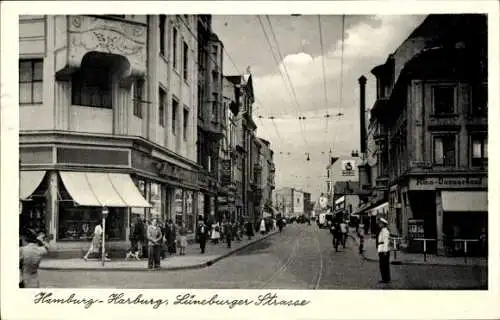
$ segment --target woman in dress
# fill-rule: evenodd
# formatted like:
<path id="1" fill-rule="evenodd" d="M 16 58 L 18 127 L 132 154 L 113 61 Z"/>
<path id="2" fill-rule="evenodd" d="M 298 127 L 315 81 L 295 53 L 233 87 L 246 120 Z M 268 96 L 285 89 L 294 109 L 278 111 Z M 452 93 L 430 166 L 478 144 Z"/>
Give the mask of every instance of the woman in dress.
<path id="1" fill-rule="evenodd" d="M 220 226 L 219 222 L 215 222 L 217 223 L 213 223 L 212 226 L 211 239 L 214 244 L 217 244 L 219 240 L 220 236 Z"/>
<path id="2" fill-rule="evenodd" d="M 178 244 L 179 248 L 179 254 L 181 255 L 185 255 L 185 251 L 187 246 L 187 230 L 185 226 L 185 224 L 182 224 L 179 230 Z"/>
<path id="3" fill-rule="evenodd" d="M 21 280 L 22 284 L 21 287 L 28 288 L 40 288 L 38 273 L 39 266 L 42 259 L 48 252 L 48 244 L 44 240 L 45 235 L 42 233 L 37 234 L 34 230 L 28 230 L 28 233 L 25 238 L 27 245 L 21 247 L 20 250 L 21 274 Z"/>
<path id="4" fill-rule="evenodd" d="M 89 249 L 83 258 L 86 262 L 90 253 L 99 253 L 101 248 L 103 230 L 100 223 L 98 223 L 95 227 L 92 241 Z"/>

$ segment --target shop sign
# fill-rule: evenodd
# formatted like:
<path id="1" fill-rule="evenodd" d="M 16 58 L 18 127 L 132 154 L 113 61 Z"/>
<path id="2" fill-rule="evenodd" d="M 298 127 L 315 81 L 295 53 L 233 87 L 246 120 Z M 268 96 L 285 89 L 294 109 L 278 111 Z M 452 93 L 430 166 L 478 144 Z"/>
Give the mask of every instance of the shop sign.
<path id="1" fill-rule="evenodd" d="M 473 188 L 482 187 L 487 188 L 488 182 L 486 177 L 465 177 L 456 176 L 452 177 L 429 177 L 413 178 L 410 180 L 409 189 L 412 190 L 428 190 L 452 188 Z"/>

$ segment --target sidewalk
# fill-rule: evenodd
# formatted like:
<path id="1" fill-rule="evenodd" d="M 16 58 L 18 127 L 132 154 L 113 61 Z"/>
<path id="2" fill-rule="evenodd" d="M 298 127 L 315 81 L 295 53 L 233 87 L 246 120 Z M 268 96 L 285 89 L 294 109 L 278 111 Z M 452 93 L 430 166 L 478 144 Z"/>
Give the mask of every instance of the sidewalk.
<path id="1" fill-rule="evenodd" d="M 247 240 L 247 237 L 240 241 L 233 241 L 231 249 L 227 248 L 227 244 L 219 242 L 218 244 L 207 243 L 205 254 L 200 254 L 199 243 L 192 243 L 187 246 L 185 256 L 173 255 L 175 256 L 169 256 L 161 261 L 161 267 L 160 271 L 166 271 L 203 268 L 211 265 L 222 259 L 227 257 L 255 243 L 280 232 L 276 231 L 272 231 L 262 236 L 259 234 L 254 236 L 251 240 Z M 50 259 L 42 260 L 40 267 L 41 270 L 61 270 L 84 271 L 148 271 L 147 266 L 147 259 L 137 260 L 112 259 L 111 261 L 106 261 L 104 267 L 100 260 L 90 259 L 86 262 L 80 258 L 72 259 Z"/>
<path id="2" fill-rule="evenodd" d="M 439 256 L 432 254 L 427 254 L 425 262 L 423 253 L 407 253 L 400 251 L 396 251 L 396 257 L 394 257 L 394 252 L 391 252 L 391 264 L 414 265 L 426 265 L 431 266 L 435 265 L 444 266 L 476 266 L 487 267 L 488 263 L 487 257 L 468 257 L 466 262 L 464 257 L 455 257 Z M 379 261 L 378 254 L 376 248 L 376 241 L 370 236 L 364 238 L 364 251 L 363 258 L 368 261 Z M 353 232 L 349 235 L 355 240 L 357 245 L 359 245 L 359 238 L 356 233 Z"/>

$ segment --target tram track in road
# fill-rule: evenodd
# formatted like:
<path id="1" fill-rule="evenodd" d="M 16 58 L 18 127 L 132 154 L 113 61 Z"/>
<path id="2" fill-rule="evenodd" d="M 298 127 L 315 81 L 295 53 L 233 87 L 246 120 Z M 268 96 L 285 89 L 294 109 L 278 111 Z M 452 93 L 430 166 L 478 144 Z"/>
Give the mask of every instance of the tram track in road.
<path id="1" fill-rule="evenodd" d="M 317 275 L 316 280 L 314 286 L 314 290 L 318 290 L 320 286 L 322 275 L 323 277 L 323 254 L 319 237 L 319 234 L 316 229 L 315 234 L 316 241 L 318 252 L 319 252 L 320 266 Z"/>
<path id="2" fill-rule="evenodd" d="M 286 272 L 287 268 L 293 263 L 296 258 L 298 253 L 298 249 L 300 246 L 302 238 L 302 236 L 307 230 L 308 229 L 303 229 L 298 235 L 296 241 L 295 239 L 292 251 L 285 262 L 268 278 L 266 279 L 260 288 L 261 289 L 270 289 L 270 285 L 272 285 L 275 280 L 285 272 Z"/>

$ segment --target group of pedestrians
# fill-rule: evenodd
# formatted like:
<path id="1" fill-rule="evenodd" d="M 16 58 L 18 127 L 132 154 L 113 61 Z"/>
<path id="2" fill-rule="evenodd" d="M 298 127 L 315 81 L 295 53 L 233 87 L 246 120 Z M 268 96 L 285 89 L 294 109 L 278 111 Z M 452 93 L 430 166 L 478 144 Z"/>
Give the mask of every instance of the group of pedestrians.
<path id="1" fill-rule="evenodd" d="M 333 248 L 334 246 L 336 252 L 338 252 L 339 246 L 340 244 L 344 248 L 346 247 L 346 243 L 348 236 L 348 227 L 347 223 L 343 220 L 339 221 L 337 221 L 331 225 L 330 230 L 333 236 L 332 240 Z"/>

